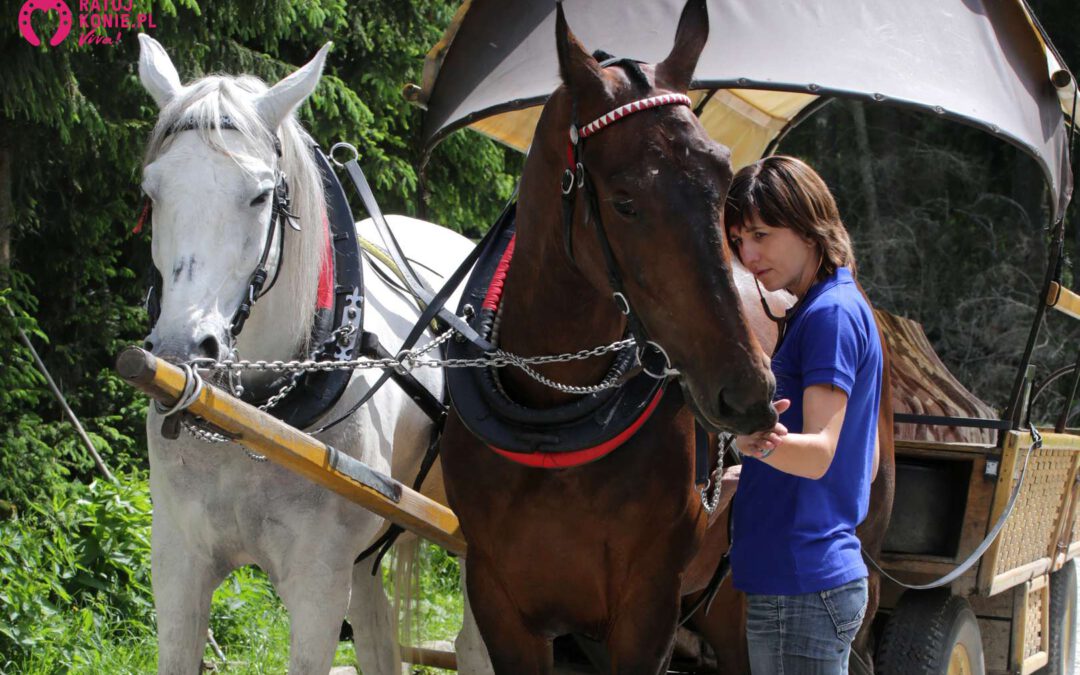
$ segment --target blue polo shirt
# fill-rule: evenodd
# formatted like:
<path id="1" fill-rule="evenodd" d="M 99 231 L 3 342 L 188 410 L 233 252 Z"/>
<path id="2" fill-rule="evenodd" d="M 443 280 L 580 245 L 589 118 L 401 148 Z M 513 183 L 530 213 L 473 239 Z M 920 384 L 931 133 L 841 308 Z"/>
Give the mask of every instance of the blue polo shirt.
<path id="1" fill-rule="evenodd" d="M 810 289 L 788 325 L 787 334 L 773 358 L 771 366 L 777 382 L 777 398 L 790 398 L 792 405 L 780 418 L 792 434 L 803 430 L 802 396 L 807 387 L 817 384 L 835 385 L 849 395 L 834 460 L 821 480 L 813 480 L 784 473 L 756 459 L 746 456 L 734 501 L 734 527 L 731 560 L 735 587 L 750 594 L 791 595 L 823 591 L 868 575 L 854 530 L 867 515 L 882 377 L 882 350 L 873 315 L 847 268 L 842 268 Z"/>

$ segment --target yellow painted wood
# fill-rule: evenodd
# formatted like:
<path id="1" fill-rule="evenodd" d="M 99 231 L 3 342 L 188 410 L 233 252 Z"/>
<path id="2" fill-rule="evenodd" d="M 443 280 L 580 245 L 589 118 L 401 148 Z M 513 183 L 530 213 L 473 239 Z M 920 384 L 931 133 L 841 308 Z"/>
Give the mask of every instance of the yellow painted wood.
<path id="1" fill-rule="evenodd" d="M 360 482 L 332 465 L 335 451 L 320 441 L 286 424 L 266 413 L 207 384 L 189 411 L 236 437 L 236 442 L 301 475 L 335 492 L 369 510 L 459 555 L 465 555 L 466 547 L 456 515 L 449 509 L 388 477 L 376 473 L 385 483 L 400 491 L 400 499 L 395 502 L 377 490 Z M 141 350 L 129 347 L 118 360 L 118 371 L 130 383 L 167 405 L 173 405 L 183 390 L 185 377 L 182 370 Z"/>
<path id="2" fill-rule="evenodd" d="M 1073 318 L 1080 319 L 1080 295 L 1067 288 L 1060 285 L 1056 282 L 1052 282 L 1046 299 L 1047 305 Z"/>
<path id="3" fill-rule="evenodd" d="M 1008 431 L 1004 440 L 1003 451 L 992 504 L 987 524 L 987 532 L 999 518 L 1007 503 L 1012 488 L 1018 455 L 1017 448 L 1021 439 L 1030 444 L 1030 434 L 1025 432 Z M 978 586 L 982 594 L 991 595 L 991 589 L 994 579 L 994 572 L 1000 552 L 1001 537 L 999 535 L 986 552 L 979 564 Z"/>

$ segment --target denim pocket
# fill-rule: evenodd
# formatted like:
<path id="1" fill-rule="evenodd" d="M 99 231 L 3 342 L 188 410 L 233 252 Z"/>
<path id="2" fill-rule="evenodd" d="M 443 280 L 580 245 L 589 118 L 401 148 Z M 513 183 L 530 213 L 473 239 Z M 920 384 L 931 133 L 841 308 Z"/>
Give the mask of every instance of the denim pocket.
<path id="1" fill-rule="evenodd" d="M 831 618 L 838 638 L 849 643 L 853 640 L 864 619 L 867 607 L 868 597 L 867 579 L 863 578 L 820 593 L 821 598 Z"/>

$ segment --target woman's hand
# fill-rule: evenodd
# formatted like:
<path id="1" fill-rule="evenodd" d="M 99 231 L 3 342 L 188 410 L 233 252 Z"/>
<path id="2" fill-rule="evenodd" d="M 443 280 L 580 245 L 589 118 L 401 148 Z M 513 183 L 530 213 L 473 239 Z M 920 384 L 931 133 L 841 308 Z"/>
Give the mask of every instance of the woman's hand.
<path id="1" fill-rule="evenodd" d="M 737 435 L 736 440 L 736 446 L 741 453 L 760 459 L 771 454 L 774 449 L 781 444 L 789 430 L 778 421 L 773 428 L 746 435 Z M 789 399 L 781 399 L 774 402 L 774 407 L 779 415 L 790 407 L 791 403 Z"/>

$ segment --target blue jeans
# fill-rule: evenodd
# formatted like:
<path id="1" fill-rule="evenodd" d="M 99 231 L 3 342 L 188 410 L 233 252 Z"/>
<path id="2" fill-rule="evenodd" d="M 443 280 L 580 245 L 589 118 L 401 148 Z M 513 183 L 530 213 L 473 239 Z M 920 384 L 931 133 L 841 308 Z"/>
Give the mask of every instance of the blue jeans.
<path id="1" fill-rule="evenodd" d="M 748 595 L 747 636 L 752 675 L 847 675 L 851 644 L 863 621 L 868 601 L 867 580 L 862 578 L 825 591 L 800 595 Z"/>

